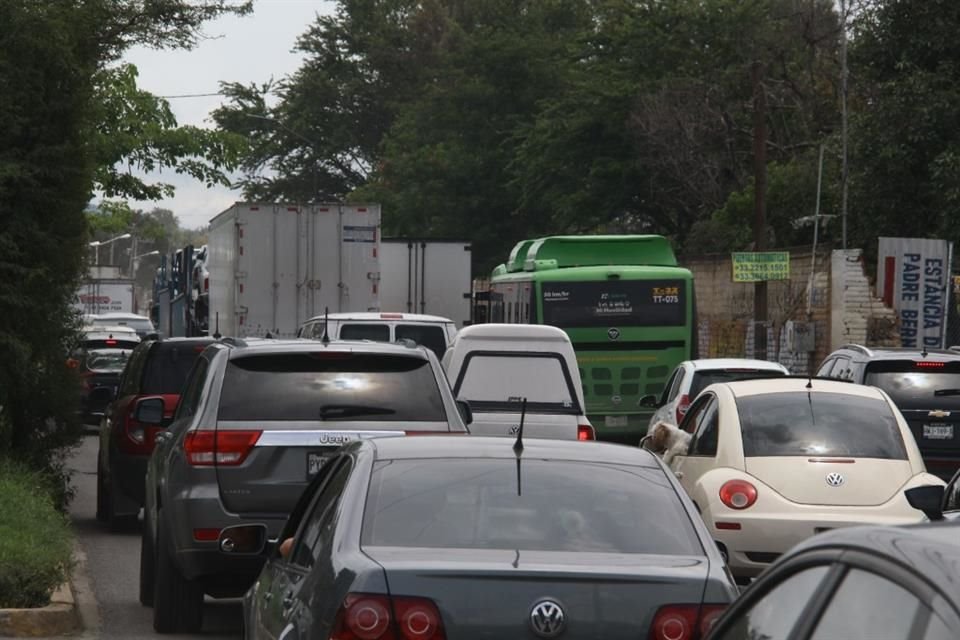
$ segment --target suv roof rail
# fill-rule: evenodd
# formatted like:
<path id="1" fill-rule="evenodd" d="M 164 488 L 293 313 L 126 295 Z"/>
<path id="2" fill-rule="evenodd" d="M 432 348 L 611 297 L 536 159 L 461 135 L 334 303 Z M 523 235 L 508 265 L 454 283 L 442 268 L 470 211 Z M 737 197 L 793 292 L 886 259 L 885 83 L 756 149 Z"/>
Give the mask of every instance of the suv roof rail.
<path id="1" fill-rule="evenodd" d="M 872 351 L 868 348 L 862 345 L 852 343 L 850 344 L 846 344 L 841 347 L 841 349 L 848 349 L 860 352 L 870 357 L 874 355 Z"/>
<path id="2" fill-rule="evenodd" d="M 218 340 L 222 343 L 236 347 L 247 347 L 248 343 L 241 338 L 234 337 L 230 336 L 225 336 L 227 337 L 222 337 Z"/>

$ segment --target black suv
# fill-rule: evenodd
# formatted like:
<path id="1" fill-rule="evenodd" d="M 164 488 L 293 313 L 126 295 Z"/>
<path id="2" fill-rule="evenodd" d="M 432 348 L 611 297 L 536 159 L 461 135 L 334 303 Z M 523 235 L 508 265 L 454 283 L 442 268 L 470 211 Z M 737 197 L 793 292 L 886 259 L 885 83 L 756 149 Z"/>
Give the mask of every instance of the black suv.
<path id="1" fill-rule="evenodd" d="M 148 464 L 141 554 L 140 601 L 154 607 L 154 630 L 163 633 L 200 629 L 204 593 L 217 597 L 239 597 L 251 586 L 262 568 L 263 557 L 222 554 L 217 542 L 224 527 L 264 523 L 271 538 L 277 537 L 304 488 L 345 443 L 365 438 L 424 433 L 466 433 L 470 408 L 456 402 L 435 354 L 423 347 L 370 342 L 320 342 L 313 340 L 225 339 L 208 347 L 199 357 L 188 378 L 174 421 L 156 436 L 157 447 Z M 164 407 L 160 398 L 141 400 L 135 413 L 138 423 L 160 424 Z"/>
<path id="2" fill-rule="evenodd" d="M 887 393 L 898 407 L 909 425 L 929 472 L 948 481 L 960 467 L 960 353 L 946 350 L 923 351 L 915 349 L 887 348 L 869 348 L 859 345 L 846 345 L 827 356 L 816 375 L 878 387 Z"/>

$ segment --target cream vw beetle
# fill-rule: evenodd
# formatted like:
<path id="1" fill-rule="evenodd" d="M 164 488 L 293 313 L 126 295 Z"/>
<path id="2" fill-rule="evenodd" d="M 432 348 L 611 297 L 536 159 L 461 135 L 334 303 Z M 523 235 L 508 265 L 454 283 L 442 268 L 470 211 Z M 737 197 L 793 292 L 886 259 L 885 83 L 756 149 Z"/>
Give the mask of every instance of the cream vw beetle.
<path id="1" fill-rule="evenodd" d="M 698 397 L 679 426 L 693 435 L 686 452 L 674 458 L 670 466 L 697 506 L 737 579 L 747 579 L 758 574 L 781 554 L 800 541 L 824 530 L 860 524 L 904 524 L 922 521 L 923 515 L 909 505 L 903 491 L 916 486 L 943 483 L 937 477 L 927 473 L 911 432 L 888 396 L 880 389 L 821 379 L 781 378 L 709 385 Z"/>

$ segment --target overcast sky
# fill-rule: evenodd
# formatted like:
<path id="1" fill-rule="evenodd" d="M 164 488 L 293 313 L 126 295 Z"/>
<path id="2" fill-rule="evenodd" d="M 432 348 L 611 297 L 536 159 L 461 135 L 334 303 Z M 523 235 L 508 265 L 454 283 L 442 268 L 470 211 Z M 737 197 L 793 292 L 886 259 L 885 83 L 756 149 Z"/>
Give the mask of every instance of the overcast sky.
<path id="1" fill-rule="evenodd" d="M 279 79 L 295 71 L 300 65 L 303 56 L 292 52 L 297 37 L 305 32 L 317 14 L 331 14 L 336 4 L 328 0 L 255 0 L 253 13 L 243 18 L 227 17 L 207 24 L 204 30 L 211 38 L 192 51 L 158 51 L 142 48 L 132 49 L 125 59 L 139 67 L 139 87 L 160 96 L 216 93 L 219 89 L 219 82 L 262 83 L 272 78 Z M 176 195 L 173 199 L 129 203 L 132 207 L 147 210 L 158 206 L 172 210 L 184 227 L 194 228 L 206 225 L 210 219 L 240 198 L 240 192 L 221 187 L 207 189 L 203 184 L 170 171 L 156 176 L 176 186 Z M 209 113 L 221 103 L 221 96 L 170 98 L 169 102 L 179 123 L 210 127 Z"/>

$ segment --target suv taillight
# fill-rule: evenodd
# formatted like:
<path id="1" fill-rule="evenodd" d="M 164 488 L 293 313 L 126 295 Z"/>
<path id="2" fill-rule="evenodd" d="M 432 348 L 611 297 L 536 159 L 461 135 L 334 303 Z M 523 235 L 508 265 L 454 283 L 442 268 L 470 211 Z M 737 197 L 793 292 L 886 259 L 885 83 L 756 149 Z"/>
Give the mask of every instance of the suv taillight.
<path id="1" fill-rule="evenodd" d="M 124 416 L 123 428 L 118 441 L 119 449 L 125 453 L 135 455 L 148 455 L 153 451 L 155 434 L 162 429 L 154 425 L 146 425 L 136 420 L 132 412 Z"/>
<path id="2" fill-rule="evenodd" d="M 231 466 L 242 464 L 257 442 L 262 432 L 258 430 L 221 430 L 198 430 L 190 432 L 185 436 L 183 446 L 189 463 L 195 466 L 212 466 L 216 465 Z"/>
<path id="3" fill-rule="evenodd" d="M 588 424 L 578 424 L 577 441 L 587 441 L 596 440 L 596 436 L 592 425 Z"/>
<path id="4" fill-rule="evenodd" d="M 662 606 L 656 611 L 649 635 L 650 640 L 700 640 L 706 636 L 727 605 L 713 605 L 680 604 Z"/>
<path id="5" fill-rule="evenodd" d="M 679 427 L 679 425 L 690 406 L 690 399 L 688 395 L 684 393 L 679 399 L 676 406 L 676 423 Z"/>
<path id="6" fill-rule="evenodd" d="M 393 597 L 382 595 L 350 593 L 346 596 L 337 612 L 330 636 L 330 640 L 445 640 L 445 634 L 440 614 L 434 602 L 426 598 L 410 597 Z"/>

